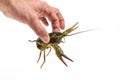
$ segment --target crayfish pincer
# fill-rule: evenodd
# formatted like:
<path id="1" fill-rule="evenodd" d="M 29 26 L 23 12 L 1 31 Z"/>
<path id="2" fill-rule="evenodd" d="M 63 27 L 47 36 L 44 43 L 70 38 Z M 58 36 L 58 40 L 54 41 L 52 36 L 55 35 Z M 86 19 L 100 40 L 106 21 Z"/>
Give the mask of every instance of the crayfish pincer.
<path id="1" fill-rule="evenodd" d="M 73 62 L 73 60 L 66 56 L 63 51 L 59 45 L 60 43 L 64 42 L 63 39 L 64 38 L 67 36 L 71 36 L 69 35 L 67 35 L 76 29 L 78 27 L 76 26 L 78 23 L 79 22 L 75 23 L 74 25 L 63 32 L 55 32 L 49 33 L 50 38 L 50 42 L 49 43 L 45 43 L 39 38 L 36 40 L 32 40 L 34 41 L 28 40 L 31 42 L 36 42 L 36 45 L 39 50 L 40 48 L 40 52 L 39 57 L 37 61 L 38 64 L 39 61 L 42 53 L 43 55 L 44 60 L 41 66 L 41 69 L 46 60 L 46 56 L 50 53 L 52 48 L 54 49 L 57 57 L 67 66 L 68 66 L 63 59 L 63 57 L 67 59 L 72 62 Z M 45 53 L 46 49 L 50 49 L 50 50 L 47 54 Z M 72 33 L 71 35 L 73 35 Z"/>

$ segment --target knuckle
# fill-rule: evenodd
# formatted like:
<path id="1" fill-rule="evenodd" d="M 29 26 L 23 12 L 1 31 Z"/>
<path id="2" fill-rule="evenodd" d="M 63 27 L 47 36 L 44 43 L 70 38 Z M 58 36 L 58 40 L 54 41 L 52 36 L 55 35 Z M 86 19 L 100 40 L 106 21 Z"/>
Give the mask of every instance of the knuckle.
<path id="1" fill-rule="evenodd" d="M 57 8 L 53 8 L 55 12 L 56 11 L 59 12 L 59 9 Z"/>
<path id="2" fill-rule="evenodd" d="M 59 17 L 59 21 L 64 21 L 64 18 L 63 17 Z"/>
<path id="3" fill-rule="evenodd" d="M 44 10 L 44 12 L 46 15 L 50 15 L 52 13 L 52 9 L 51 11 L 50 7 L 46 7 Z"/>
<path id="4" fill-rule="evenodd" d="M 37 35 L 43 37 L 43 35 L 44 33 L 42 29 L 38 29 L 36 32 Z"/>

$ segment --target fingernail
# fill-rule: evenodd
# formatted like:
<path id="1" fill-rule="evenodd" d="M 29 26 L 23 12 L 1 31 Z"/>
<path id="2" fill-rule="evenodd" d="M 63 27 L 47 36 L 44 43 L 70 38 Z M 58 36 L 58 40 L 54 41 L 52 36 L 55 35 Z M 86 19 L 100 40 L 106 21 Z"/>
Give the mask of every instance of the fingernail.
<path id="1" fill-rule="evenodd" d="M 50 41 L 49 36 L 45 36 L 41 38 L 44 43 L 48 43 Z"/>

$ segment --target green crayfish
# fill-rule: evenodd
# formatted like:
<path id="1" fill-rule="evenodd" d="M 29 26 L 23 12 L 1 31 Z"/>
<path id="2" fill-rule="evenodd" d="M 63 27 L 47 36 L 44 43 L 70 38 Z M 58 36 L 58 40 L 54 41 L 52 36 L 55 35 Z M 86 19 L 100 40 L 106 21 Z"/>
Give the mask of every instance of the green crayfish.
<path id="1" fill-rule="evenodd" d="M 73 62 L 73 60 L 66 56 L 63 51 L 59 45 L 62 41 L 63 43 L 63 39 L 65 36 L 69 36 L 71 35 L 67 35 L 76 29 L 78 27 L 76 26 L 78 23 L 78 22 L 73 25 L 73 26 L 61 33 L 62 32 L 55 32 L 49 33 L 50 38 L 50 42 L 49 43 L 45 43 L 39 38 L 36 40 L 32 40 L 34 41 L 28 40 L 31 42 L 36 42 L 37 48 L 41 50 L 40 51 L 39 57 L 37 61 L 37 64 L 39 62 L 41 55 L 42 54 L 43 54 L 44 60 L 41 66 L 41 69 L 46 60 L 46 56 L 50 53 L 52 48 L 54 49 L 57 56 L 66 66 L 68 66 L 63 59 L 63 57 L 67 59 L 72 62 Z M 45 53 L 46 49 L 47 49 L 50 48 L 50 50 L 47 55 Z M 76 34 L 75 32 L 74 34 L 70 34 L 72 35 Z M 80 33 L 79 31 L 78 33 Z"/>

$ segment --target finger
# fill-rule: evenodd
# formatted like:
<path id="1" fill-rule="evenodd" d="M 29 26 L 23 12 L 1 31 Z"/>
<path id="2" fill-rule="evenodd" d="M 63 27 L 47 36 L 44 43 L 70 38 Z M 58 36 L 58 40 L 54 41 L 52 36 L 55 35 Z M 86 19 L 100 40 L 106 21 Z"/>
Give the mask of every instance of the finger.
<path id="1" fill-rule="evenodd" d="M 48 18 L 51 22 L 52 24 L 53 32 L 57 32 L 60 31 L 60 27 L 59 20 L 56 14 L 55 13 L 51 13 L 48 17 Z"/>
<path id="2" fill-rule="evenodd" d="M 48 34 L 46 30 L 44 28 L 40 23 L 38 18 L 37 17 L 33 17 L 30 22 L 29 24 L 30 26 L 34 31 L 40 38 L 43 42 L 48 43 L 50 39 Z"/>
<path id="3" fill-rule="evenodd" d="M 56 14 L 57 10 L 56 12 L 50 7 L 49 7 L 45 9 L 45 13 L 48 18 L 51 22 L 52 24 L 53 32 L 57 32 L 60 31 L 60 27 L 59 20 L 58 16 Z"/>
<path id="4" fill-rule="evenodd" d="M 40 19 L 43 23 L 44 25 L 48 26 L 49 25 L 47 19 L 44 17 L 40 18 Z"/>
<path id="5" fill-rule="evenodd" d="M 59 11 L 57 14 L 59 20 L 60 28 L 63 29 L 65 28 L 65 22 L 63 17 Z"/>

